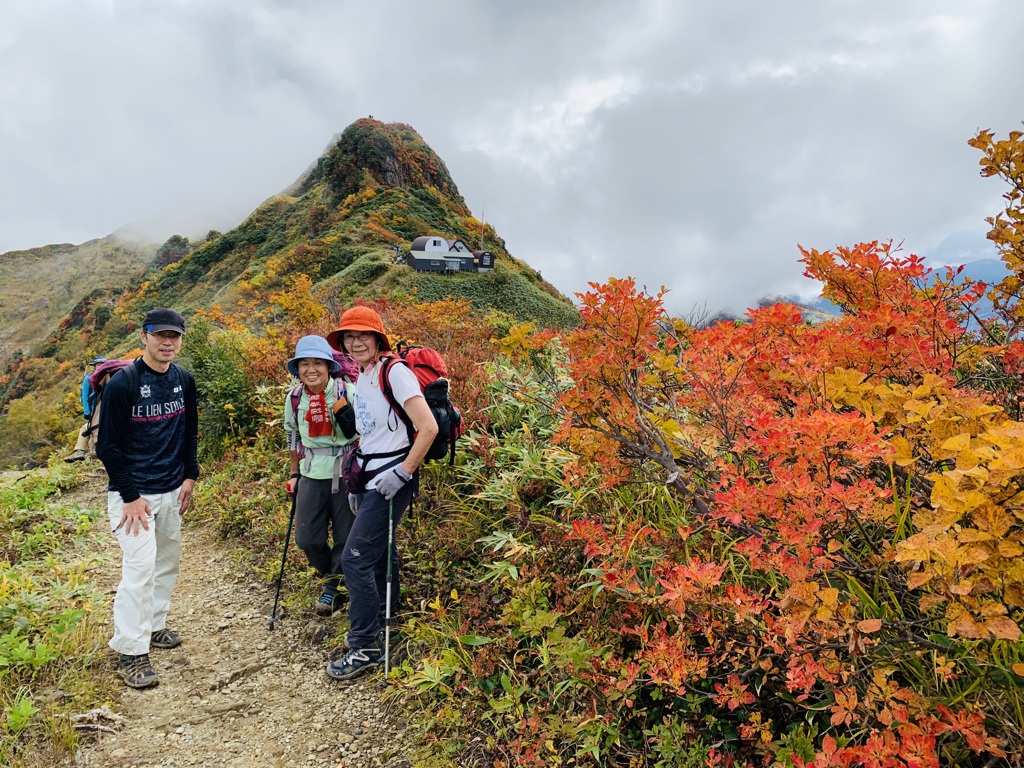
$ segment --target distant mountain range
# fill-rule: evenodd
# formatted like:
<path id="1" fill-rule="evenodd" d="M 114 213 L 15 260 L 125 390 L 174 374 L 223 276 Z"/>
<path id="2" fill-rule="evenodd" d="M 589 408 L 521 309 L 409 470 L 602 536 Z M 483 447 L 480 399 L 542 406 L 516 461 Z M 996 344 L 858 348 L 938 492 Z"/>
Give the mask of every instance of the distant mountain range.
<path id="1" fill-rule="evenodd" d="M 32 346 L 55 331 L 85 297 L 103 294 L 113 295 L 132 281 L 141 278 L 158 249 L 158 244 L 139 244 L 113 235 L 78 245 L 57 244 L 21 251 L 12 251 L 0 255 L 0 367 L 16 352 L 31 353 Z M 100 313 L 99 320 L 101 324 L 112 315 L 109 311 Z"/>
<path id="2" fill-rule="evenodd" d="M 1001 259 L 984 259 L 962 265 L 964 270 L 956 277 L 958 282 L 968 279 L 978 282 L 983 282 L 990 286 L 1000 283 L 1008 274 L 1007 266 Z M 805 310 L 805 316 L 812 322 L 823 322 L 831 316 L 840 314 L 839 308 L 830 301 L 822 297 L 810 300 L 786 296 L 786 300 L 791 301 Z M 983 298 L 978 305 L 980 317 L 987 318 L 991 313 L 991 306 L 987 299 Z M 945 276 L 945 265 L 932 267 L 932 277 Z"/>

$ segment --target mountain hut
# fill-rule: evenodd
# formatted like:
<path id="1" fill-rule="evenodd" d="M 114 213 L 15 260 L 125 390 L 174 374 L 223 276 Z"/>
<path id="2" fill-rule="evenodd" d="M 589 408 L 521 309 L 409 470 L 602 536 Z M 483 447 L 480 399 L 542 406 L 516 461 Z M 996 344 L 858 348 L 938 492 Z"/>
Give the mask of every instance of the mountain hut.
<path id="1" fill-rule="evenodd" d="M 422 236 L 415 239 L 405 257 L 405 263 L 418 271 L 446 272 L 477 271 L 491 271 L 494 267 L 494 257 L 491 252 L 479 250 L 473 252 L 460 238 L 450 241 L 434 236 Z"/>

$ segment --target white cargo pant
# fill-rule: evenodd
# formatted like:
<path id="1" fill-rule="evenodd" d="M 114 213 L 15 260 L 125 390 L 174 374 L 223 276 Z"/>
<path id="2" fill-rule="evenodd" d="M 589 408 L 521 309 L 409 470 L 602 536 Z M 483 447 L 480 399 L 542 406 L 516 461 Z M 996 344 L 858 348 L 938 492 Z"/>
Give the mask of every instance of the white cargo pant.
<path id="1" fill-rule="evenodd" d="M 142 494 L 150 507 L 149 531 L 139 528 L 138 535 L 128 535 L 123 527 L 114 531 L 123 552 L 122 576 L 113 605 L 114 634 L 108 645 L 117 653 L 132 655 L 149 653 L 151 633 L 165 628 L 171 594 L 179 574 L 181 527 L 179 489 L 164 494 Z M 120 521 L 124 506 L 120 493 L 108 491 L 108 513 L 112 530 Z"/>

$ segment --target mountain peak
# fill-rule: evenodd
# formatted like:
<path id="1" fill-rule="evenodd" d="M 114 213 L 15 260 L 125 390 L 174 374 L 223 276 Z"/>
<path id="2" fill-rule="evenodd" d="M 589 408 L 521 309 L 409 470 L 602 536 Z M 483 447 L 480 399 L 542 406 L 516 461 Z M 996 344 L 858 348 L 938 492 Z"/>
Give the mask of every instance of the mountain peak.
<path id="1" fill-rule="evenodd" d="M 444 162 L 412 127 L 403 123 L 386 123 L 369 117 L 357 120 L 333 138 L 324 153 L 286 193 L 300 197 L 320 182 L 326 182 L 326 192 L 337 206 L 349 196 L 370 189 L 390 188 L 395 189 L 432 188 L 447 201 L 452 208 L 467 216 L 469 211 Z"/>

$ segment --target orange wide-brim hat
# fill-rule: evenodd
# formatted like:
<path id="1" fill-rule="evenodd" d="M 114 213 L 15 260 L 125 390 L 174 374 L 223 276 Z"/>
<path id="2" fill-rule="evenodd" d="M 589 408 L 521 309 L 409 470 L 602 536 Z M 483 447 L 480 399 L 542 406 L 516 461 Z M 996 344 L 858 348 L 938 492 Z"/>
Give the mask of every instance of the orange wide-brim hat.
<path id="1" fill-rule="evenodd" d="M 329 333 L 326 337 L 329 344 L 334 348 L 340 351 L 345 351 L 341 338 L 344 331 L 369 331 L 377 334 L 380 341 L 380 351 L 391 351 L 392 347 L 384 328 L 382 320 L 375 310 L 368 307 L 357 306 L 349 309 L 342 313 L 337 329 Z"/>

